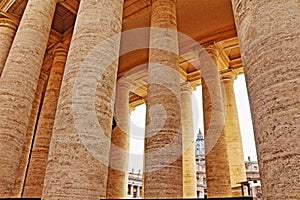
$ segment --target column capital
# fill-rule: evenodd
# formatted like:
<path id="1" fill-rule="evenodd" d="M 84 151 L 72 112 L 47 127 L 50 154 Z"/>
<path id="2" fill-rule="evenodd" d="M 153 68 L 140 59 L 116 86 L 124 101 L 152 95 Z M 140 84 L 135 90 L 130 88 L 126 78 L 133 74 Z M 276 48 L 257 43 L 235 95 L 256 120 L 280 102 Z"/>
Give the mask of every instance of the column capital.
<path id="1" fill-rule="evenodd" d="M 237 74 L 232 70 L 228 70 L 228 71 L 226 70 L 225 72 L 221 72 L 221 76 L 220 74 L 222 81 L 224 81 L 228 80 L 233 81 L 237 78 Z"/>
<path id="2" fill-rule="evenodd" d="M 220 55 L 220 54 L 218 50 L 214 44 L 212 44 L 206 47 L 199 46 L 195 48 L 194 47 L 194 52 L 199 58 L 201 62 L 201 60 L 205 61 L 209 61 L 207 60 L 212 59 L 216 64 L 218 59 Z M 209 56 L 211 57 L 208 57 Z"/>
<path id="3" fill-rule="evenodd" d="M 65 64 L 66 62 L 67 57 L 68 53 L 68 48 L 64 45 L 61 43 L 60 43 L 56 45 L 51 53 L 52 53 L 52 58 L 53 58 L 51 70 L 53 69 L 54 65 L 57 65 L 57 63 L 63 63 Z M 64 67 L 64 65 L 61 65 L 59 64 L 59 66 Z"/>
<path id="4" fill-rule="evenodd" d="M 14 30 L 16 30 L 18 26 L 19 22 L 19 20 L 15 17 L 12 16 L 12 15 L 2 12 L 0 12 L 0 26 L 2 26 L 10 28 Z"/>
<path id="5" fill-rule="evenodd" d="M 52 53 L 54 57 L 59 56 L 67 56 L 68 50 L 68 49 L 65 44 L 59 43 L 54 47 L 54 49 Z"/>
<path id="6" fill-rule="evenodd" d="M 45 81 L 48 79 L 49 73 L 48 71 L 42 70 L 41 70 L 40 74 L 40 78 L 41 78 Z"/>
<path id="7" fill-rule="evenodd" d="M 130 113 L 136 110 L 136 107 L 129 104 L 129 113 Z"/>
<path id="8" fill-rule="evenodd" d="M 130 91 L 132 87 L 131 83 L 126 78 L 122 78 L 118 80 L 117 83 L 117 88 L 126 88 Z"/>
<path id="9" fill-rule="evenodd" d="M 205 49 L 207 52 L 211 57 L 216 57 L 217 59 L 220 55 L 220 54 L 215 45 L 213 44 L 210 45 L 205 48 Z"/>
<path id="10" fill-rule="evenodd" d="M 182 92 L 187 92 L 192 93 L 190 92 L 194 91 L 194 89 L 191 85 L 189 81 L 185 81 L 185 82 L 181 84 L 181 92 L 184 93 Z"/>

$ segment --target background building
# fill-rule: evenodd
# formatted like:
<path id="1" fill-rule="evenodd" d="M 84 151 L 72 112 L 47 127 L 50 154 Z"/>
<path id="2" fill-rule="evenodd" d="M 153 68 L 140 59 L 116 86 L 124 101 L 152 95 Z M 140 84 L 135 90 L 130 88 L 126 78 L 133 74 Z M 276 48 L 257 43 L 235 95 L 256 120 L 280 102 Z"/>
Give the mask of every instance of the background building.
<path id="1" fill-rule="evenodd" d="M 207 198 L 206 178 L 205 167 L 205 157 L 204 138 L 200 128 L 195 143 L 195 155 L 196 167 L 197 189 L 197 198 Z M 262 199 L 262 195 L 260 178 L 258 165 L 258 161 L 251 161 L 249 156 L 248 159 L 245 163 L 247 182 L 248 183 L 244 183 L 244 188 L 245 192 L 248 191 L 249 196 L 255 197 L 258 199 Z M 127 198 L 141 199 L 142 195 L 141 193 L 142 189 L 142 175 L 140 170 L 136 173 L 133 168 L 129 173 L 128 180 L 128 187 Z"/>
<path id="2" fill-rule="evenodd" d="M 206 190 L 207 192 L 206 183 L 205 162 L 205 156 L 204 139 L 203 135 L 199 128 L 199 130 L 195 144 L 196 167 L 197 189 L 197 197 L 199 198 L 203 198 L 207 197 Z M 249 196 L 256 197 L 257 199 L 261 199 L 262 197 L 261 185 L 259 172 L 258 163 L 257 161 L 251 161 L 249 156 L 247 161 L 245 161 L 245 166 L 246 172 L 247 182 L 243 183 L 244 187 L 243 188 L 244 192 L 248 192 Z"/>
<path id="3" fill-rule="evenodd" d="M 131 198 L 140 199 L 142 196 L 142 174 L 140 170 L 138 172 L 134 172 L 134 170 L 133 168 L 131 172 L 129 172 L 128 179 L 128 187 L 127 198 Z"/>

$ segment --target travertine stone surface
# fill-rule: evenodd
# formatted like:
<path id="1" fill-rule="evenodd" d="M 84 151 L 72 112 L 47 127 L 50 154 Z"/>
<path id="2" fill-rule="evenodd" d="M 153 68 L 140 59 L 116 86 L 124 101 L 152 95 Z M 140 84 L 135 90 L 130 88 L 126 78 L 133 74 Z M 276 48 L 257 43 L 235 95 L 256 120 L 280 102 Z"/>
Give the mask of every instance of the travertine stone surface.
<path id="1" fill-rule="evenodd" d="M 17 27 L 17 23 L 13 20 L 6 17 L 1 16 L 1 12 L 0 15 L 0 47 L 1 45 L 0 52 L 0 76 L 1 78 L 2 71 L 10 49 L 14 38 Z"/>
<path id="2" fill-rule="evenodd" d="M 114 96 L 118 62 L 114 62 L 107 68 L 100 68 L 101 64 L 106 63 L 112 58 L 118 59 L 120 39 L 119 36 L 115 42 L 111 42 L 109 48 L 102 48 L 92 55 L 90 54 L 105 40 L 117 33 L 121 32 L 122 22 L 123 0 L 81 0 L 65 69 L 54 125 L 50 146 L 47 166 L 42 197 L 44 199 L 88 199 L 92 200 L 106 197 L 106 191 L 109 155 L 110 151 L 110 141 L 112 125 Z M 95 94 L 85 86 L 92 83 L 94 80 L 97 84 Z M 87 120 L 92 119 L 87 123 L 81 124 L 75 123 L 75 120 L 80 123 L 82 119 Z M 88 113 L 93 112 L 96 116 L 96 122 Z M 84 79 L 80 79 L 87 74 L 92 74 Z M 95 130 L 99 123 L 101 130 Z M 102 73 L 90 73 L 90 71 L 97 71 Z M 100 82 L 96 81 L 100 76 Z M 74 89 L 78 91 L 74 95 Z M 95 103 L 89 103 L 91 99 Z M 100 136 L 98 131 L 102 131 Z M 83 80 L 78 82 L 75 80 Z"/>
<path id="3" fill-rule="evenodd" d="M 168 33 L 155 30 L 150 32 L 150 45 L 152 48 L 149 52 L 149 71 L 146 120 L 145 141 L 145 161 L 144 198 L 182 198 L 183 193 L 182 190 L 182 163 L 181 124 L 180 87 L 178 49 L 178 38 L 177 33 Z M 176 0 L 152 0 L 151 27 L 155 27 L 164 28 L 177 31 L 176 10 Z M 164 47 L 170 51 L 159 50 L 160 47 Z"/>
<path id="4" fill-rule="evenodd" d="M 117 84 L 115 106 L 116 118 L 117 122 L 117 126 L 112 134 L 111 139 L 110 159 L 109 162 L 108 176 L 107 191 L 106 198 L 111 199 L 119 199 L 127 197 L 128 181 L 128 175 L 129 153 L 130 137 L 129 133 L 130 123 L 129 104 L 129 100 L 130 84 L 125 82 L 121 80 Z"/>
<path id="5" fill-rule="evenodd" d="M 25 198 L 41 198 L 45 173 L 46 170 L 48 154 L 55 116 L 58 99 L 66 60 L 67 54 L 67 50 L 61 47 L 57 47 L 55 51 L 52 66 L 50 73 L 46 91 L 45 93 L 44 102 L 42 106 L 40 114 L 36 132 L 28 170 L 25 185 L 24 191 L 22 197 Z"/>
<path id="6" fill-rule="evenodd" d="M 29 0 L 25 10 L 4 67 L 0 81 L 0 170 L 0 197 L 11 197 L 14 184 L 25 135 L 26 134 L 35 94 L 43 61 L 52 21 L 55 9 L 56 0 Z"/>
<path id="7" fill-rule="evenodd" d="M 26 134 L 24 138 L 24 141 L 22 151 L 15 181 L 14 188 L 12 195 L 12 197 L 20 198 L 21 197 L 24 190 L 24 186 L 26 177 L 27 170 L 29 162 L 30 151 L 31 151 L 34 134 L 35 129 L 38 116 L 38 113 L 42 103 L 43 93 L 47 84 L 48 76 L 47 72 L 42 69 L 42 71 L 40 75 L 38 85 L 35 94 L 34 100 L 32 106 L 32 110 L 30 115 L 30 119 Z"/>
<path id="8" fill-rule="evenodd" d="M 232 192 L 232 196 L 238 197 L 242 195 L 241 186 L 237 183 L 247 181 L 245 167 L 243 149 L 241 136 L 238 117 L 233 84 L 236 77 L 233 71 L 222 73 L 222 82 L 224 86 L 223 95 L 224 104 L 225 108 L 225 132 L 227 144 L 227 149 L 230 169 L 230 173 Z M 248 191 L 244 191 L 244 196 L 245 194 Z"/>
<path id="9" fill-rule="evenodd" d="M 209 58 L 202 58 L 202 56 L 208 56 L 204 54 L 199 54 L 201 65 L 202 63 L 203 67 L 201 71 L 202 77 L 203 108 L 204 120 L 204 134 L 206 154 L 205 158 L 206 168 L 207 190 L 208 197 L 211 198 L 218 197 L 218 198 L 231 196 L 230 173 L 229 168 L 229 164 L 227 152 L 227 145 L 225 133 L 224 129 L 225 121 L 224 106 L 223 102 L 221 86 L 219 74 L 217 70 L 213 70 L 213 66 L 215 69 L 216 67 L 218 52 L 214 47 L 210 47 L 206 49 L 213 60 L 206 60 Z M 215 138 L 209 138 L 208 134 L 215 134 Z M 209 87 L 206 82 L 210 84 Z M 214 71 L 216 73 L 211 73 Z M 213 140 L 215 141 L 208 141 Z"/>
<path id="10" fill-rule="evenodd" d="M 300 69 L 299 65 L 300 61 L 300 31 L 299 27 L 300 11 L 300 4 L 298 0 L 239 1 L 237 0 L 232 0 L 234 13 L 245 71 L 247 86 L 252 114 L 253 125 L 257 150 L 264 199 L 299 199 L 300 195 L 299 190 L 300 186 L 299 175 L 300 167 L 299 163 L 300 157 L 300 147 L 299 143 L 300 133 Z"/>
<path id="11" fill-rule="evenodd" d="M 197 198 L 196 190 L 197 192 L 196 171 L 195 154 L 194 137 L 193 120 L 192 101 L 191 97 L 192 93 L 192 88 L 189 82 L 185 82 L 181 87 L 181 112 L 182 134 L 182 150 L 183 156 L 182 154 L 183 178 L 183 198 Z"/>

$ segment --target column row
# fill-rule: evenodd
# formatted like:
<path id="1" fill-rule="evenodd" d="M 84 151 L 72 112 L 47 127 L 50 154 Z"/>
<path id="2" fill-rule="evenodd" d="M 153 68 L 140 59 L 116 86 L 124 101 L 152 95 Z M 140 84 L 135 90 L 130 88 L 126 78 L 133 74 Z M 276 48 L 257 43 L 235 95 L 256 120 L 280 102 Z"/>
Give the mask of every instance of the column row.
<path id="1" fill-rule="evenodd" d="M 20 158 L 25 135 L 30 121 L 30 116 L 37 86 L 50 31 L 56 4 L 56 0 L 51 0 L 47 1 L 41 0 L 29 0 L 26 7 L 21 21 L 7 57 L 0 80 L 0 144 L 1 148 L 0 155 L 1 162 L 0 163 L 0 197 L 12 197 L 12 195 Z M 5 52 L 10 46 L 6 45 Z"/>
<path id="2" fill-rule="evenodd" d="M 114 41 L 105 41 L 110 37 L 121 32 L 122 24 L 123 0 L 103 0 L 95 2 L 81 0 L 72 41 L 66 64 L 61 89 L 58 85 L 61 81 L 50 75 L 49 79 L 58 84 L 53 86 L 54 94 L 49 85 L 45 98 L 49 104 L 43 104 L 40 121 L 37 128 L 37 133 L 42 130 L 52 135 L 43 188 L 43 199 L 55 199 L 63 197 L 69 199 L 93 199 L 106 198 L 110 187 L 107 188 L 110 159 L 111 132 L 117 71 L 120 36 Z M 297 198 L 298 182 L 297 178 L 299 154 L 297 141 L 299 129 L 298 100 L 299 71 L 298 38 L 299 32 L 297 20 L 299 4 L 295 1 L 251 2 L 232 0 L 248 87 L 264 193 L 266 198 Z M 57 0 L 29 0 L 16 34 L 15 24 L 8 20 L 0 28 L 1 42 L 4 41 L 0 54 L 0 148 L 0 197 L 17 197 L 22 191 L 19 177 L 24 176 L 24 164 L 21 159 L 26 141 L 28 133 L 33 133 L 33 125 L 32 118 L 38 110 L 35 95 L 40 95 L 39 79 Z M 149 84 L 147 102 L 147 115 L 145 165 L 145 198 L 172 197 L 176 198 L 184 195 L 182 172 L 186 168 L 183 159 L 182 151 L 188 144 L 182 142 L 182 135 L 181 124 L 182 118 L 179 74 L 178 51 L 179 47 L 177 34 L 163 34 L 152 29 L 150 34 L 149 73 Z M 202 78 L 205 117 L 207 176 L 209 197 L 222 197 L 234 195 L 238 180 L 244 179 L 241 160 L 240 139 L 239 133 L 230 129 L 238 130 L 236 119 L 236 108 L 230 104 L 234 101 L 232 90 L 232 81 L 225 75 L 223 80 L 226 91 L 222 92 L 220 78 L 217 74 Z M 177 31 L 176 12 L 176 0 L 152 0 L 151 26 Z M 167 46 L 171 52 L 160 51 L 159 46 Z M 204 61 L 208 73 L 214 67 Z M 58 103 L 52 102 L 56 97 L 60 88 Z M 216 64 L 216 53 L 212 51 L 211 54 Z M 214 90 L 210 89 L 210 81 L 215 84 Z M 109 48 L 101 46 L 101 42 L 107 44 Z M 280 174 L 282 179 L 273 179 Z M 38 149 L 38 141 L 33 147 Z M 54 121 L 53 113 L 57 107 Z M 276 28 L 272 25 L 275 18 Z M 225 94 L 227 102 L 223 102 Z M 56 73 L 62 75 L 62 70 Z M 240 158 L 235 159 L 233 154 Z M 209 132 L 213 133 L 211 138 Z"/>

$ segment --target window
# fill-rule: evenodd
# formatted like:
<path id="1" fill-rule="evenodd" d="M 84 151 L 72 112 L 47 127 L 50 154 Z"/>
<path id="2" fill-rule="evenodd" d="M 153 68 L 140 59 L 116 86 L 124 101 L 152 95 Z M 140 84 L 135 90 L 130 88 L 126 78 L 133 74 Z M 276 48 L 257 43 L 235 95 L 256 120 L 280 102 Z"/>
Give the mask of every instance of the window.
<path id="1" fill-rule="evenodd" d="M 131 185 L 128 184 L 128 193 L 126 194 L 130 195 L 131 193 Z"/>

